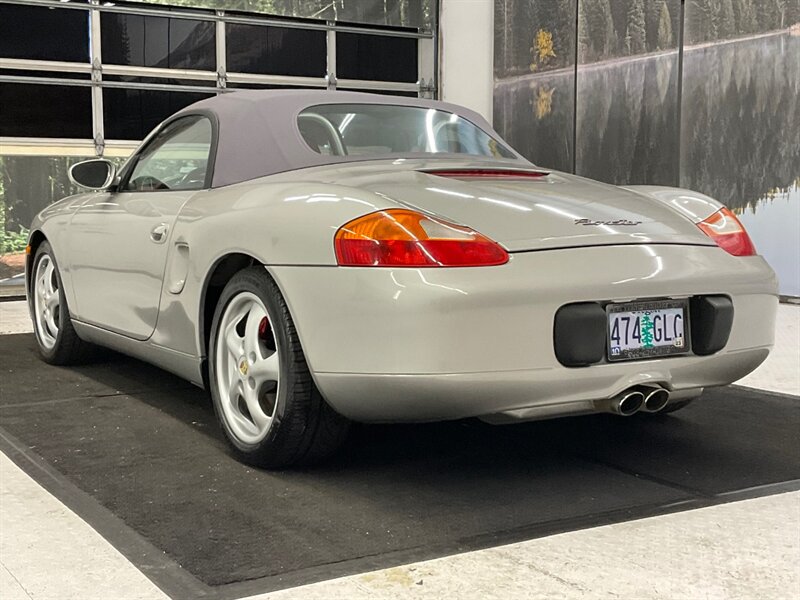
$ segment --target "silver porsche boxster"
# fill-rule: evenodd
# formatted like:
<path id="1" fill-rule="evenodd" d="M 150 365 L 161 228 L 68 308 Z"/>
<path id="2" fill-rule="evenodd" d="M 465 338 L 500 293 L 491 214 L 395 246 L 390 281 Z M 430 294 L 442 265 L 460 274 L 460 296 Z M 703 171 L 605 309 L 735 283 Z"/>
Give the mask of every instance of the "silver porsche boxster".
<path id="1" fill-rule="evenodd" d="M 681 189 L 641 186 L 618 187 L 536 167 L 513 151 L 476 112 L 441 102 L 357 93 L 288 91 L 238 91 L 197 102 L 158 125 L 119 171 L 102 158 L 73 165 L 70 177 L 91 192 L 63 199 L 39 213 L 31 227 L 26 275 L 30 308 L 42 357 L 55 365 L 85 360 L 93 346 L 103 346 L 143 359 L 208 389 L 225 435 L 241 459 L 260 466 L 277 467 L 315 462 L 341 445 L 351 422 L 429 421 L 476 417 L 495 424 L 604 411 L 626 415 L 676 411 L 711 386 L 727 385 L 749 373 L 766 358 L 773 343 L 777 280 L 732 212 L 708 196 Z"/>

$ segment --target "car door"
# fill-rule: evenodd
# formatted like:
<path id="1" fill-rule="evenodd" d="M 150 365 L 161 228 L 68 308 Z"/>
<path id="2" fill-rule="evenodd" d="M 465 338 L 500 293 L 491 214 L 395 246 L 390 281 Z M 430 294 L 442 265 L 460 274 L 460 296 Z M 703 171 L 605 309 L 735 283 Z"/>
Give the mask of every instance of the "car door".
<path id="1" fill-rule="evenodd" d="M 138 339 L 147 339 L 155 329 L 165 266 L 170 245 L 171 230 L 182 206 L 192 197 L 207 187 L 210 180 L 213 127 L 209 117 L 193 115 L 169 121 L 133 157 L 124 171 L 117 189 L 101 193 L 80 207 L 71 221 L 70 266 L 76 305 L 73 312 L 77 319 Z"/>

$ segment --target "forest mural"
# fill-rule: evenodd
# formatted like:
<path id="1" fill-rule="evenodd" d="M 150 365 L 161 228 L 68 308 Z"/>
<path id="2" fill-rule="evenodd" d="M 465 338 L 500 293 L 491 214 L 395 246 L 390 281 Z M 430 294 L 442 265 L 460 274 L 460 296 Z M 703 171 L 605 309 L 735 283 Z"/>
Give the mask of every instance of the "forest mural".
<path id="1" fill-rule="evenodd" d="M 681 29 L 681 0 L 553 0 L 495 0 L 495 78 L 500 79 L 573 65 L 576 34 L 583 63 L 675 48 Z M 750 34 L 780 30 L 800 21 L 800 0 L 685 0 L 685 37 L 688 45 L 728 39 Z"/>
<path id="2" fill-rule="evenodd" d="M 537 164 L 617 184 L 630 183 L 678 185 L 709 194 L 730 206 L 745 220 L 759 250 L 779 273 L 782 294 L 800 296 L 800 61 L 800 0 L 495 0 L 494 125 L 518 151 Z M 777 228 L 787 232 L 779 245 L 773 239 Z"/>

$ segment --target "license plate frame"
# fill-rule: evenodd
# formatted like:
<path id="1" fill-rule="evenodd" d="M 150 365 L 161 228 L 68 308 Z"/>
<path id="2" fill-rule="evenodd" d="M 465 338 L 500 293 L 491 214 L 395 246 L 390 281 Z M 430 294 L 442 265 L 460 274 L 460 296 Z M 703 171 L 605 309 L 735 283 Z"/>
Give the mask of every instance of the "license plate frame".
<path id="1" fill-rule="evenodd" d="M 607 361 L 612 362 L 619 362 L 637 360 L 644 360 L 686 355 L 691 352 L 691 342 L 689 316 L 689 304 L 688 299 L 659 299 L 606 304 L 606 331 Z M 617 314 L 645 313 L 655 311 L 674 310 L 681 309 L 682 322 L 683 328 L 682 343 L 674 342 L 672 344 L 654 345 L 650 347 L 641 344 L 638 348 L 622 348 L 612 342 L 612 315 Z"/>

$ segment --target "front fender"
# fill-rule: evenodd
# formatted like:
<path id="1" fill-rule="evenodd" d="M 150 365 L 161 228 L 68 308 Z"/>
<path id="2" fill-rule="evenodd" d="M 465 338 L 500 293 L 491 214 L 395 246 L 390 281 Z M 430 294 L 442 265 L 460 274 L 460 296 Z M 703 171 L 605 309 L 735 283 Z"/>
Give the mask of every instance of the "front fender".
<path id="1" fill-rule="evenodd" d="M 69 252 L 69 236 L 73 234 L 70 228 L 70 224 L 75 213 L 89 198 L 89 194 L 80 194 L 65 198 L 46 207 L 35 216 L 31 224 L 28 244 L 32 249 L 26 260 L 26 292 L 30 291 L 31 277 L 31 271 L 36 249 L 44 238 L 49 242 L 57 261 L 64 291 L 69 306 L 74 307 L 75 302 L 71 276 L 72 261 Z"/>

